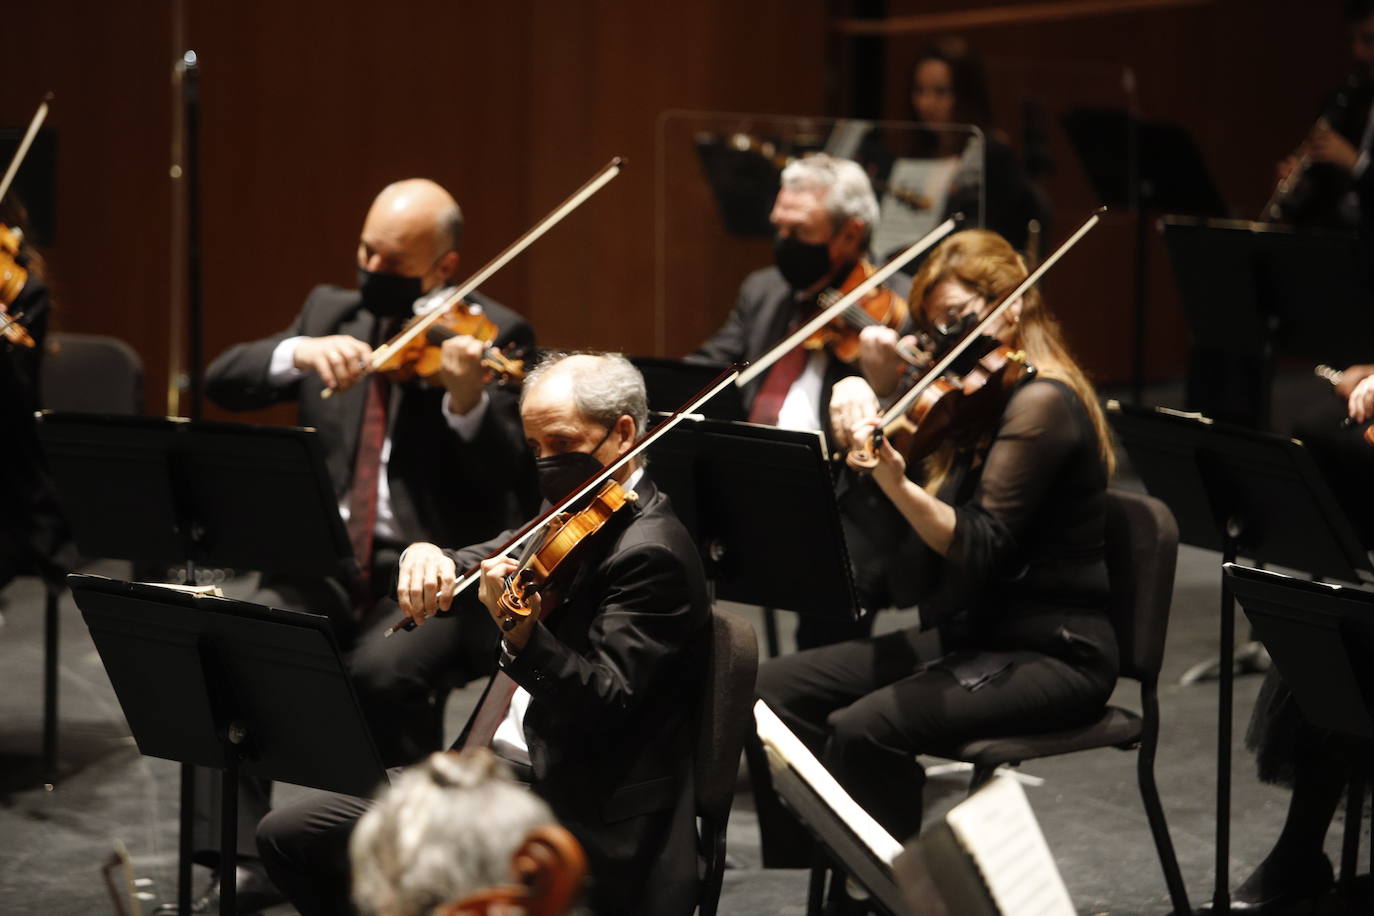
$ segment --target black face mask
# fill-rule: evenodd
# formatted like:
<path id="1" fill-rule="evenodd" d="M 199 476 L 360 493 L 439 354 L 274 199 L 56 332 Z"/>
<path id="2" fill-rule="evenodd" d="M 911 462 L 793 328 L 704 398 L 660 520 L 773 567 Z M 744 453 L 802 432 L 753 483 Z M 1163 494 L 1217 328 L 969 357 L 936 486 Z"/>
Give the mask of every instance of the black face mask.
<path id="1" fill-rule="evenodd" d="M 602 469 L 604 465 L 594 454 L 607 440 L 615 427 L 611 427 L 590 452 L 567 452 L 536 459 L 536 467 L 541 494 L 550 503 L 556 503 L 568 495 L 580 484 Z"/>
<path id="2" fill-rule="evenodd" d="M 808 244 L 791 237 L 777 237 L 774 246 L 774 261 L 789 286 L 795 290 L 808 289 L 832 271 L 828 244 Z"/>
<path id="3" fill-rule="evenodd" d="M 413 304 L 422 295 L 421 278 L 390 273 L 376 272 L 359 267 L 357 273 L 359 290 L 361 294 L 363 307 L 378 317 L 410 318 L 414 316 Z"/>

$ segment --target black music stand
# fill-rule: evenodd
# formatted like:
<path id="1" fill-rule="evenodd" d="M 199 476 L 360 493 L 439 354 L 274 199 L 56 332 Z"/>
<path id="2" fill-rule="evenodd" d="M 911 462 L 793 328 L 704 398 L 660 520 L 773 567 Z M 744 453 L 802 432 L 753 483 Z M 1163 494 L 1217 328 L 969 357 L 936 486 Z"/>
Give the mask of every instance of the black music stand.
<path id="1" fill-rule="evenodd" d="M 681 423 L 650 449 L 654 482 L 672 498 L 674 507 L 698 545 L 717 598 L 818 616 L 858 616 L 851 570 L 824 441 L 818 432 L 785 430 L 763 425 L 705 420 Z M 770 652 L 777 655 L 777 632 L 766 616 Z"/>
<path id="2" fill-rule="evenodd" d="M 670 358 L 633 356 L 629 360 L 644 377 L 650 411 L 671 415 L 681 405 L 689 402 L 716 379 L 729 367 L 723 364 L 710 362 L 692 362 Z M 743 420 L 747 417 L 738 386 L 729 385 L 700 408 L 702 415 L 715 419 L 728 421 Z"/>
<path id="3" fill-rule="evenodd" d="M 907 912 L 891 866 L 902 850 L 900 844 L 857 805 L 817 759 L 761 699 L 754 705 L 755 727 L 764 748 L 774 789 L 829 857 L 872 893 L 874 899 L 887 913 L 900 914 Z M 824 893 L 825 869 L 813 868 L 808 904 L 808 916 L 819 914 Z"/>
<path id="4" fill-rule="evenodd" d="M 1356 582 L 1374 579 L 1374 567 L 1308 452 L 1298 440 L 1213 422 L 1207 418 L 1173 411 L 1132 408 L 1110 402 L 1108 418 L 1148 492 L 1166 503 L 1177 517 L 1181 543 L 1221 551 L 1224 565 L 1242 554 L 1258 562 L 1300 570 L 1315 576 Z M 1224 576 L 1221 591 L 1219 683 L 1216 913 L 1229 908 L 1228 870 L 1235 620 L 1233 595 Z"/>
<path id="5" fill-rule="evenodd" d="M 105 557 L 157 564 L 186 563 L 188 583 L 194 584 L 197 568 L 209 565 L 326 576 L 350 577 L 357 569 L 326 470 L 323 453 L 314 430 L 151 418 L 42 412 L 37 419 L 37 431 L 60 504 L 79 552 L 85 557 Z M 183 763 L 181 783 L 181 831 L 178 873 L 178 907 L 189 912 L 195 775 L 192 765 Z"/>
<path id="6" fill-rule="evenodd" d="M 1149 212 L 1172 212 L 1212 217 L 1228 215 L 1228 211 L 1199 151 L 1186 129 L 1178 125 L 1146 120 L 1127 108 L 1078 108 L 1063 115 L 1062 125 L 1101 203 L 1114 210 L 1126 208 L 1135 211 L 1136 270 L 1133 316 L 1132 399 L 1138 405 L 1144 400 Z"/>
<path id="7" fill-rule="evenodd" d="M 1368 264 L 1368 247 L 1355 233 L 1299 229 L 1267 223 L 1165 217 L 1160 223 L 1180 300 L 1189 326 L 1192 361 L 1189 382 L 1189 407 L 1232 422 L 1263 428 L 1270 426 L 1271 392 L 1276 359 L 1279 355 L 1297 356 L 1339 367 L 1367 361 L 1374 346 L 1374 278 Z"/>
<path id="8" fill-rule="evenodd" d="M 1224 569 L 1227 580 L 1260 639 L 1264 642 L 1305 718 L 1316 727 L 1354 737 L 1367 746 L 1374 741 L 1374 678 L 1370 675 L 1374 654 L 1374 592 L 1307 581 L 1263 570 L 1228 564 Z M 1350 891 L 1356 868 L 1366 773 L 1357 769 L 1351 775 L 1348 791 L 1341 874 L 1343 890 Z M 1370 863 L 1374 867 L 1374 846 Z"/>
<path id="9" fill-rule="evenodd" d="M 238 776 L 241 771 L 253 776 L 366 797 L 387 779 L 326 617 L 93 576 L 72 575 L 68 579 L 141 754 L 221 770 L 220 913 L 234 914 Z"/>

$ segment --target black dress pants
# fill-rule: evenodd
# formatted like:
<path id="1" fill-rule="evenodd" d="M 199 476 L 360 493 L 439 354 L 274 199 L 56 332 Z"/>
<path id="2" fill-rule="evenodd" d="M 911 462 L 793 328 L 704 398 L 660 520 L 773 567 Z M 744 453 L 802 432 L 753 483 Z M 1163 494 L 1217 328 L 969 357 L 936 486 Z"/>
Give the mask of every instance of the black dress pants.
<path id="1" fill-rule="evenodd" d="M 372 800 L 336 793 L 312 792 L 291 803 L 273 810 L 258 825 L 256 854 L 260 854 L 270 878 L 303 916 L 348 914 L 355 913 L 350 897 L 351 883 L 348 854 L 348 843 L 356 823 L 372 804 Z M 388 771 L 393 778 L 400 770 Z"/>
<path id="2" fill-rule="evenodd" d="M 954 652 L 937 661 L 920 658 L 915 630 L 906 630 L 801 652 L 766 662 L 759 670 L 758 694 L 790 729 L 816 754 L 855 800 L 901 843 L 920 831 L 924 773 L 915 756 L 983 736 L 1056 730 L 1079 724 L 1099 714 L 1115 684 L 1115 660 L 1097 662 L 1081 642 L 1065 641 L 1066 655 L 1075 650 L 1088 657 L 1069 661 L 1040 652 L 1001 646 L 984 652 Z M 756 737 L 749 754 L 767 867 L 802 867 L 812 864 L 806 833 L 777 802 Z M 976 686 L 964 686 L 979 671 L 985 672 Z"/>

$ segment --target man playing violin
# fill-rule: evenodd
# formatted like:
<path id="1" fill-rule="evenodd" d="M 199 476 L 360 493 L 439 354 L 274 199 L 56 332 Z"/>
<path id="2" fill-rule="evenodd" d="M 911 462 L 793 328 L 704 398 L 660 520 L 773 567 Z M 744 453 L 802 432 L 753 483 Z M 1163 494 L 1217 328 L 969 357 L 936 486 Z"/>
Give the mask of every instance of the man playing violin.
<path id="1" fill-rule="evenodd" d="M 398 597 L 402 610 L 425 631 L 444 621 L 429 619 L 451 605 L 484 608 L 493 634 L 502 633 L 499 669 L 458 743 L 463 746 L 488 744 L 534 787 L 584 847 L 590 864 L 592 909 L 600 914 L 691 913 L 696 901 L 696 855 L 692 774 L 694 720 L 704 669 L 709 608 L 704 575 L 694 543 L 638 460 L 631 460 L 611 478 L 635 496 L 579 547 L 574 566 L 556 590 L 532 598 L 533 613 L 514 619 L 500 600 L 517 562 L 499 553 L 508 536 L 452 552 L 430 543 L 411 544 L 400 559 Z M 536 456 L 543 495 L 553 503 L 630 449 L 647 422 L 647 403 L 640 373 L 621 357 L 582 354 L 552 358 L 528 377 L 522 393 L 521 413 L 529 448 Z M 258 845 L 271 874 L 303 914 L 346 912 L 348 880 L 344 851 L 349 833 L 369 802 L 349 796 L 316 793 L 273 812 L 258 826 Z M 480 566 L 479 587 L 453 599 L 457 573 Z M 394 641 L 410 642 L 417 634 L 398 634 Z"/>
<path id="2" fill-rule="evenodd" d="M 923 547 L 911 560 L 921 584 L 921 627 L 938 629 L 943 646 L 937 654 L 915 628 L 805 651 L 766 662 L 759 672 L 759 695 L 822 760 L 845 788 L 900 842 L 919 832 L 924 773 L 915 756 L 985 735 L 1068 728 L 1099 715 L 1115 684 L 1118 660 L 1114 630 L 1107 614 L 1108 583 L 1103 546 L 1107 480 L 1115 462 L 1105 418 L 1091 385 L 1065 348 L 1057 325 L 1033 289 L 1009 307 L 995 333 L 1000 342 L 1024 351 L 1037 373 L 1007 389 L 1004 405 L 985 425 L 946 441 L 926 460 L 922 485 L 907 477 L 905 459 L 885 438 L 877 448 L 876 464 L 851 457 L 851 466 L 867 470 Z M 973 230 L 956 234 L 937 247 L 912 281 L 912 311 L 927 328 L 967 314 L 986 315 L 1028 272 L 1011 245 L 993 232 Z M 766 857 L 774 864 L 808 863 L 805 849 L 779 849 L 790 837 L 755 744 L 750 753 Z M 852 431 L 853 442 L 870 442 L 876 420 L 867 420 Z M 895 360 L 893 334 L 873 346 Z"/>
<path id="3" fill-rule="evenodd" d="M 523 444 L 515 392 L 485 382 L 481 359 L 488 345 L 465 335 L 443 341 L 439 384 L 389 383 L 379 375 L 365 376 L 366 361 L 376 347 L 396 334 L 405 321 L 450 290 L 460 263 L 461 210 L 450 194 L 431 180 L 413 179 L 390 184 L 376 197 L 367 214 L 357 248 L 358 290 L 317 285 L 289 327 L 269 338 L 228 348 L 207 369 L 206 390 L 212 402 L 232 410 L 254 409 L 289 400 L 297 400 L 299 425 L 317 428 L 360 571 L 354 581 L 265 574 L 256 600 L 265 604 L 329 614 L 344 645 L 354 644 L 348 663 L 383 759 L 393 766 L 418 760 L 438 745 L 437 692 L 491 671 L 496 643 L 488 631 L 455 617 L 439 622 L 411 641 L 383 640 L 373 623 L 389 623 L 396 610 L 390 595 L 392 569 L 403 545 L 419 538 L 460 544 L 481 540 L 527 517 L 536 505 L 533 470 Z M 495 346 L 533 347 L 534 333 L 521 316 L 477 293 L 470 297 L 498 327 Z M 266 809 L 265 787 L 240 792 L 243 823 L 254 823 Z M 244 831 L 245 855 L 257 855 L 249 831 Z"/>
<path id="4" fill-rule="evenodd" d="M 773 266 L 754 271 L 743 282 L 735 305 L 722 327 L 686 359 L 724 363 L 751 362 L 769 351 L 815 312 L 818 295 L 841 284 L 866 255 L 879 208 L 866 172 L 855 162 L 815 153 L 790 163 L 782 172 L 781 185 L 769 218 L 776 230 Z M 859 366 L 841 361 L 828 349 L 796 349 L 742 391 L 750 421 L 794 429 L 820 430 L 835 444 L 835 431 L 873 413 L 870 409 L 850 407 L 850 389 L 836 382 L 859 373 Z M 883 567 L 868 560 L 893 524 L 900 521 L 871 486 L 854 486 L 842 498 L 841 509 L 862 606 L 876 610 L 890 604 Z M 797 643 L 804 648 L 868 633 L 872 615 L 855 622 L 808 617 L 798 619 Z M 899 274 L 887 283 L 901 298 L 907 291 Z"/>
<path id="5" fill-rule="evenodd" d="M 751 273 L 742 284 L 735 306 L 720 329 L 686 359 L 731 364 L 752 361 L 767 352 L 816 311 L 816 299 L 823 291 L 839 286 L 866 254 L 879 208 L 867 175 L 857 163 L 823 154 L 812 154 L 789 164 L 782 172 L 781 185 L 769 218 L 775 228 L 774 265 Z M 857 367 L 839 361 L 828 349 L 800 350 L 784 358 L 742 391 L 750 421 L 794 429 L 829 430 L 830 391 L 839 378 L 857 373 Z"/>

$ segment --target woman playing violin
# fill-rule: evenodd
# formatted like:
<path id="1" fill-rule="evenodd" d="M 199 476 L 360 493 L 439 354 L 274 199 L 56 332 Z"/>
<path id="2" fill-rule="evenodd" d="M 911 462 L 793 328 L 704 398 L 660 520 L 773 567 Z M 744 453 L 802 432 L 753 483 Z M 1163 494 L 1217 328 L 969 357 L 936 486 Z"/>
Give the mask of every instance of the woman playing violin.
<path id="1" fill-rule="evenodd" d="M 766 663 L 759 675 L 759 694 L 820 757 L 855 799 L 901 841 L 920 829 L 922 772 L 914 754 L 984 735 L 1050 730 L 1073 726 L 1098 714 L 1113 689 L 1117 671 L 1117 643 L 1106 610 L 1108 583 L 1103 550 L 1106 487 L 1114 459 L 1105 420 L 1092 387 L 1065 347 L 1058 325 L 1033 288 L 1008 308 L 994 333 L 1002 342 L 1023 350 L 1038 373 L 1008 391 L 1004 409 L 983 429 L 961 437 L 962 446 L 943 445 L 924 463 L 924 486 L 910 478 L 904 457 L 884 439 L 870 473 L 886 497 L 900 510 L 921 548 L 910 560 L 919 576 L 921 629 L 938 628 L 943 648 L 932 652 L 916 628 L 803 652 Z M 956 233 L 934 250 L 913 281 L 910 306 L 918 322 L 934 328 L 966 314 L 984 315 L 1028 274 L 1025 264 L 1005 240 L 991 231 L 975 230 Z M 778 812 L 765 791 L 759 803 L 767 857 L 781 864 L 800 849 L 769 848 Z M 896 335 L 868 332 L 867 358 L 877 360 L 894 348 Z M 858 442 L 871 436 L 874 420 L 851 431 Z"/>

